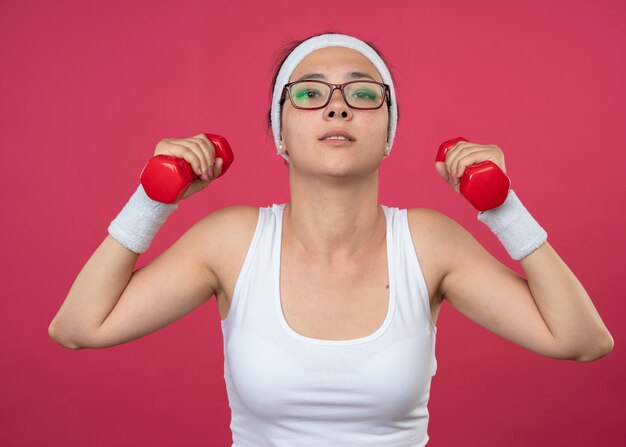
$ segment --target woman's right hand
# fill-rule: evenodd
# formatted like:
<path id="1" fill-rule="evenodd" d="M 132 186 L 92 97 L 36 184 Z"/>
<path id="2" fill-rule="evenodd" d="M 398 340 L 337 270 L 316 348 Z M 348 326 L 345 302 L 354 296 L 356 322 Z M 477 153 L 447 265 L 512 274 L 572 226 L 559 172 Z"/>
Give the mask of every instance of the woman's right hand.
<path id="1" fill-rule="evenodd" d="M 155 150 L 154 155 L 169 155 L 184 159 L 191 165 L 193 170 L 199 177 L 194 179 L 181 200 L 186 198 L 199 191 L 205 188 L 214 180 L 221 175 L 223 163 L 223 159 L 219 157 L 215 159 L 215 149 L 213 145 L 204 134 L 199 134 L 194 137 L 183 139 L 174 139 L 170 138 L 161 140 L 157 145 Z"/>

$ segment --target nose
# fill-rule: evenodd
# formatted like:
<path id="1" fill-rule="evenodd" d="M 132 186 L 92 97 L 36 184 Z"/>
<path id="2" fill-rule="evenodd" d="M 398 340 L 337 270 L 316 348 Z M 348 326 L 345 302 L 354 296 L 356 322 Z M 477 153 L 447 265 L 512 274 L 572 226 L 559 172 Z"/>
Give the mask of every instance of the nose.
<path id="1" fill-rule="evenodd" d="M 345 101 L 340 90 L 335 88 L 331 95 L 331 99 L 329 103 L 325 108 L 324 117 L 327 119 L 332 119 L 337 116 L 341 116 L 343 118 L 348 119 L 352 119 L 352 111 Z"/>

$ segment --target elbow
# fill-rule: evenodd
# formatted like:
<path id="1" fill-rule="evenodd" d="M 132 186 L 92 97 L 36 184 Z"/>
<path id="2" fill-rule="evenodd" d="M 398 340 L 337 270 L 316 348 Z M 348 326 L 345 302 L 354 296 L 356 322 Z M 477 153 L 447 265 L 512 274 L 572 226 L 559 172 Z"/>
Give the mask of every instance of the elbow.
<path id="1" fill-rule="evenodd" d="M 607 332 L 604 337 L 601 341 L 594 344 L 592 348 L 586 352 L 575 357 L 574 360 L 581 362 L 589 362 L 597 360 L 607 355 L 612 351 L 614 346 L 614 342 L 613 338 L 610 333 Z"/>
<path id="2" fill-rule="evenodd" d="M 73 350 L 82 349 L 82 347 L 73 342 L 62 335 L 62 334 L 55 325 L 54 321 L 49 325 L 48 332 L 51 339 L 65 348 Z"/>

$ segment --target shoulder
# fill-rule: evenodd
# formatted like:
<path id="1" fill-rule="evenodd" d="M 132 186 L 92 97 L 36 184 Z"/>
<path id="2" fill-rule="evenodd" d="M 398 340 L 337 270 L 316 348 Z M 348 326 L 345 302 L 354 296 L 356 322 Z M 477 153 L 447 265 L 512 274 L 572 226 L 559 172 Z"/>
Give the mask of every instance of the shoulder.
<path id="1" fill-rule="evenodd" d="M 412 208 L 407 210 L 407 218 L 412 235 L 423 234 L 432 237 L 439 237 L 462 230 L 462 227 L 453 219 L 438 211 L 427 208 Z"/>
<path id="2" fill-rule="evenodd" d="M 439 249 L 453 249 L 457 251 L 465 246 L 473 245 L 477 243 L 471 234 L 461 225 L 458 222 L 444 214 L 435 210 L 426 208 L 415 208 L 411 209 L 407 209 L 407 214 L 409 225 L 413 237 L 427 237 L 431 240 L 436 243 Z"/>
<path id="3" fill-rule="evenodd" d="M 247 227 L 257 222 L 260 210 L 258 207 L 243 205 L 235 205 L 219 209 L 207 215 L 195 224 L 202 227 L 208 226 L 223 225 L 233 226 L 238 228 L 243 227 Z"/>
<path id="4" fill-rule="evenodd" d="M 210 213 L 198 221 L 190 230 L 195 232 L 198 237 L 210 239 L 216 242 L 232 242 L 244 237 L 249 233 L 254 232 L 259 218 L 260 209 L 257 207 L 242 205 L 235 205 L 222 208 Z"/>
<path id="5" fill-rule="evenodd" d="M 442 213 L 432 209 L 424 208 L 407 209 L 407 217 L 411 234 L 416 250 L 421 253 L 423 257 L 427 257 L 437 270 L 444 275 L 454 269 L 456 264 L 465 261 L 483 249 L 473 236 L 461 225 L 453 219 Z"/>
<path id="6" fill-rule="evenodd" d="M 229 255 L 234 250 L 239 251 L 242 246 L 246 248 L 252 238 L 257 224 L 260 211 L 258 207 L 239 205 L 225 207 L 214 211 L 197 221 L 181 238 L 189 253 L 195 253 L 212 264 L 211 258 L 215 256 L 222 258 Z"/>

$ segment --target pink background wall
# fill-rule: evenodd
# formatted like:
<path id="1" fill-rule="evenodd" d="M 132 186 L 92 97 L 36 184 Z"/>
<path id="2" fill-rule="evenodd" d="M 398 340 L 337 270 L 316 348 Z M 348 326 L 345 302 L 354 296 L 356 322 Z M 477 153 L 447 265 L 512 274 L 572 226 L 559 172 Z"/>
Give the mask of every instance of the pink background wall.
<path id="1" fill-rule="evenodd" d="M 625 235 L 624 130 L 626 115 L 626 4 L 622 1 L 336 1 L 295 2 L 211 1 L 1 1 L 0 6 L 0 144 L 3 161 L 0 168 L 4 204 L 1 222 L 0 381 L 0 444 L 10 446 L 230 445 L 229 410 L 223 378 L 222 335 L 214 299 L 166 328 L 136 341 L 106 350 L 66 350 L 49 339 L 47 329 L 81 267 L 106 234 L 107 227 L 138 184 L 138 174 L 159 140 L 212 132 L 226 135 L 237 154 L 229 174 L 186 202 L 169 221 L 138 265 L 150 261 L 202 216 L 226 205 L 243 204 L 262 206 L 288 201 L 287 171 L 264 129 L 271 69 L 279 48 L 289 41 L 329 29 L 353 34 L 377 43 L 395 69 L 401 116 L 394 150 L 381 169 L 380 202 L 397 207 L 432 207 L 457 220 L 508 267 L 522 273 L 464 199 L 454 194 L 438 176 L 432 163 L 440 141 L 461 135 L 481 144 L 497 144 L 505 152 L 507 171 L 520 198 L 548 232 L 551 244 L 583 283 L 616 341 L 613 353 L 597 362 L 582 363 L 544 358 L 496 336 L 444 305 L 438 323 L 438 371 L 432 382 L 430 445 L 539 446 L 625 445 L 624 299 Z"/>

